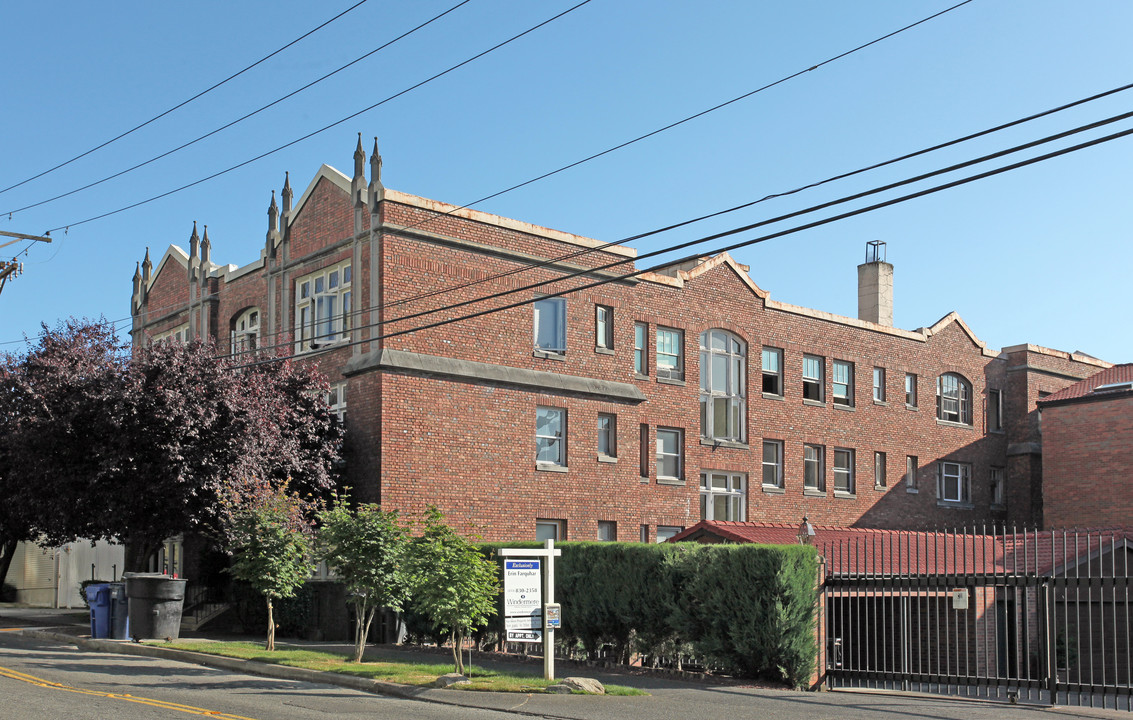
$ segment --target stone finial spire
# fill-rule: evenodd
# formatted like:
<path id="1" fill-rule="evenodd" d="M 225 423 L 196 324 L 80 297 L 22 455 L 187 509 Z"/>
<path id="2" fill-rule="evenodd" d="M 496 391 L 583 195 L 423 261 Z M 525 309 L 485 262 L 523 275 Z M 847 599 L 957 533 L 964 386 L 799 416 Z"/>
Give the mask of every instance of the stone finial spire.
<path id="1" fill-rule="evenodd" d="M 204 230 L 203 239 L 201 245 L 201 257 L 202 265 L 210 262 L 211 248 L 211 242 L 208 235 L 207 229 L 207 225 L 204 225 Z"/>
<path id="2" fill-rule="evenodd" d="M 276 191 L 272 190 L 271 201 L 267 212 L 269 221 L 268 228 L 268 232 L 270 233 L 278 230 L 278 207 L 276 203 L 275 192 Z"/>
<path id="3" fill-rule="evenodd" d="M 290 214 L 292 207 L 293 192 L 289 183 L 289 173 L 285 172 L 285 182 L 281 194 L 283 205 L 283 213 L 285 217 Z"/>
<path id="4" fill-rule="evenodd" d="M 135 273 L 133 277 L 133 293 L 136 297 L 140 293 L 141 285 L 141 278 L 140 263 L 136 263 L 136 268 Z"/>
<path id="5" fill-rule="evenodd" d="M 198 234 L 196 220 L 193 223 L 193 229 L 189 240 L 190 248 L 190 260 L 194 259 L 198 257 L 199 242 L 200 242 Z"/>
<path id="6" fill-rule="evenodd" d="M 362 178 L 364 173 L 365 153 L 361 141 L 361 134 L 359 131 L 357 145 L 354 155 L 354 178 Z"/>
<path id="7" fill-rule="evenodd" d="M 142 281 L 147 287 L 150 279 L 152 267 L 152 263 L 150 259 L 149 247 L 147 245 L 145 256 L 142 265 Z"/>
<path id="8" fill-rule="evenodd" d="M 371 213 L 378 213 L 378 204 L 384 199 L 384 187 L 381 180 L 382 160 L 379 152 L 377 136 L 375 137 L 373 149 L 370 160 L 371 172 L 371 177 L 369 187 L 369 197 L 371 208 Z"/>

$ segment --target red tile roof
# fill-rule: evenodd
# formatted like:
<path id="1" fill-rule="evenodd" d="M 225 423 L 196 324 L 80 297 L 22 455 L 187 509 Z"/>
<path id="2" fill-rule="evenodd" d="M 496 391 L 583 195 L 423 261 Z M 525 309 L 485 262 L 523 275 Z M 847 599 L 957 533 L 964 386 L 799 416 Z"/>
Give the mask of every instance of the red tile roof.
<path id="1" fill-rule="evenodd" d="M 1126 383 L 1133 382 L 1133 363 L 1113 366 L 1068 387 L 1041 400 L 1039 405 L 1080 398 L 1091 395 L 1094 389 L 1099 386 L 1117 383 Z M 1094 395 L 1095 398 L 1101 395 Z"/>

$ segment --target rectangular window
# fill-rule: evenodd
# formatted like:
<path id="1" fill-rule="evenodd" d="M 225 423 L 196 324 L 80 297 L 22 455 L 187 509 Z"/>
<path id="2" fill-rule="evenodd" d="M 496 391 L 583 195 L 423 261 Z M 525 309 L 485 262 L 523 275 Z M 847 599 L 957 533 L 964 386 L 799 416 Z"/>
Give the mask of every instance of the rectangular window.
<path id="1" fill-rule="evenodd" d="M 854 363 L 836 360 L 833 363 L 833 398 L 834 404 L 849 407 L 854 406 Z"/>
<path id="2" fill-rule="evenodd" d="M 746 517 L 746 478 L 742 473 L 706 472 L 700 474 L 700 508 L 702 520 L 733 521 L 744 521 Z"/>
<path id="3" fill-rule="evenodd" d="M 763 440 L 762 483 L 765 487 L 783 487 L 783 442 L 776 440 Z"/>
<path id="4" fill-rule="evenodd" d="M 566 540 L 566 521 L 559 519 L 535 519 L 536 541 L 553 540 L 557 542 Z"/>
<path id="5" fill-rule="evenodd" d="M 639 530 L 639 541 L 643 543 L 649 543 L 649 524 L 641 524 Z"/>
<path id="6" fill-rule="evenodd" d="M 644 376 L 648 375 L 647 352 L 648 325 L 644 323 L 635 323 L 634 330 L 634 369 L 636 374 Z"/>
<path id="7" fill-rule="evenodd" d="M 834 448 L 834 465 L 833 469 L 834 479 L 834 488 L 836 492 L 855 493 L 855 453 L 854 449 Z"/>
<path id="8" fill-rule="evenodd" d="M 656 369 L 658 378 L 665 378 L 683 380 L 684 376 L 683 369 L 683 331 L 658 327 L 656 335 Z"/>
<path id="9" fill-rule="evenodd" d="M 613 308 L 602 305 L 596 305 L 595 343 L 597 348 L 608 349 L 613 349 Z"/>
<path id="10" fill-rule="evenodd" d="M 658 525 L 656 533 L 656 542 L 659 543 L 664 542 L 670 538 L 682 532 L 684 528 L 679 526 L 670 526 Z"/>
<path id="11" fill-rule="evenodd" d="M 598 413 L 598 452 L 600 456 L 604 456 L 610 458 L 616 458 L 617 454 L 616 431 L 616 415 L 605 413 Z"/>
<path id="12" fill-rule="evenodd" d="M 824 358 L 816 356 L 804 355 L 803 362 L 803 400 L 824 401 Z"/>
<path id="13" fill-rule="evenodd" d="M 885 402 L 886 397 L 885 378 L 885 369 L 881 367 L 875 367 L 873 370 L 873 398 L 875 402 Z"/>
<path id="14" fill-rule="evenodd" d="M 649 477 L 650 461 L 650 456 L 649 449 L 650 445 L 649 438 L 649 426 L 646 424 L 640 424 L 639 429 L 639 474 L 641 478 L 645 479 Z"/>
<path id="15" fill-rule="evenodd" d="M 346 400 L 346 382 L 336 383 L 331 385 L 326 397 L 327 402 L 330 413 L 335 416 L 340 424 L 344 422 L 345 414 L 347 405 Z"/>
<path id="16" fill-rule="evenodd" d="M 762 350 L 762 392 L 769 395 L 782 396 L 783 392 L 782 375 L 782 349 L 765 347 Z"/>
<path id="17" fill-rule="evenodd" d="M 1003 506 L 1006 504 L 1005 497 L 1005 472 L 1004 468 L 998 467 L 993 467 L 990 469 L 991 481 L 991 504 L 994 506 Z"/>
<path id="18" fill-rule="evenodd" d="M 665 428 L 658 428 L 656 443 L 656 471 L 658 479 L 680 480 L 683 476 L 683 441 L 681 429 Z"/>
<path id="19" fill-rule="evenodd" d="M 887 460 L 886 453 L 882 452 L 874 452 L 874 459 L 875 488 L 883 488 L 887 486 L 887 480 L 886 476 L 887 470 Z"/>
<path id="20" fill-rule="evenodd" d="M 825 491 L 824 463 L 824 447 L 820 445 L 809 445 L 804 445 L 804 488 L 810 490 Z"/>
<path id="21" fill-rule="evenodd" d="M 564 409 L 539 406 L 537 410 L 536 419 L 536 435 L 537 465 L 566 466 L 565 429 L 566 413 Z"/>
<path id="22" fill-rule="evenodd" d="M 997 432 L 1003 430 L 1002 419 L 1002 400 L 1001 391 L 997 389 L 988 389 L 987 419 L 988 431 Z"/>
<path id="23" fill-rule="evenodd" d="M 613 542 L 617 540 L 617 523 L 614 521 L 598 521 L 598 540 L 605 542 Z"/>
<path id="24" fill-rule="evenodd" d="M 909 455 L 911 456 L 907 456 L 906 465 L 905 481 L 907 492 L 918 492 L 918 457 Z"/>
<path id="25" fill-rule="evenodd" d="M 917 407 L 917 375 L 910 373 L 905 373 L 905 402 L 908 407 Z"/>
<path id="26" fill-rule="evenodd" d="M 566 299 L 559 297 L 538 298 L 534 303 L 534 346 L 536 350 L 549 353 L 560 354 L 565 354 L 566 348 Z"/>
<path id="27" fill-rule="evenodd" d="M 945 462 L 940 462 L 938 477 L 939 482 L 938 491 L 938 497 L 941 501 L 953 503 L 970 503 L 970 465 L 965 463 Z"/>
<path id="28" fill-rule="evenodd" d="M 316 349 L 348 340 L 352 308 L 351 302 L 352 288 L 351 266 L 348 262 L 325 268 L 297 280 L 295 336 L 299 352 Z"/>

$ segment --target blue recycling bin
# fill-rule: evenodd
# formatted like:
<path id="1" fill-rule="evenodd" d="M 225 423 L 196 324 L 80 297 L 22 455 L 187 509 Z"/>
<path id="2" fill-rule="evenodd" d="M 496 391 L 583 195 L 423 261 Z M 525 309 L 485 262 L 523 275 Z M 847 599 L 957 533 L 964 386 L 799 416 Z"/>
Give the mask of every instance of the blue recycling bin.
<path id="1" fill-rule="evenodd" d="M 110 638 L 120 640 L 129 639 L 129 629 L 128 602 L 125 591 L 125 584 L 121 582 L 109 584 L 111 603 L 111 625 Z"/>
<path id="2" fill-rule="evenodd" d="M 106 584 L 92 584 L 87 586 L 86 594 L 91 616 L 91 637 L 98 639 L 105 639 L 110 637 L 111 627 L 111 599 L 110 586 Z"/>

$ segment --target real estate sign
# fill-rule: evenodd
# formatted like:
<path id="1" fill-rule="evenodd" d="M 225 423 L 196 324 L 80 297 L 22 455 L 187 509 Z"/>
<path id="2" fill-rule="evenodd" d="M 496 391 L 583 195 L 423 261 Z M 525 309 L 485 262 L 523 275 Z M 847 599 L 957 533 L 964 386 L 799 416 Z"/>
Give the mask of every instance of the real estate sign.
<path id="1" fill-rule="evenodd" d="M 506 639 L 511 642 L 542 642 L 543 631 L 541 559 L 505 559 L 504 564 L 504 607 Z"/>

